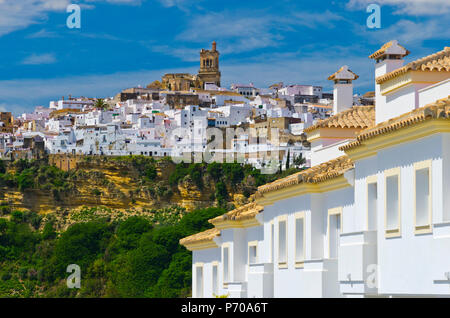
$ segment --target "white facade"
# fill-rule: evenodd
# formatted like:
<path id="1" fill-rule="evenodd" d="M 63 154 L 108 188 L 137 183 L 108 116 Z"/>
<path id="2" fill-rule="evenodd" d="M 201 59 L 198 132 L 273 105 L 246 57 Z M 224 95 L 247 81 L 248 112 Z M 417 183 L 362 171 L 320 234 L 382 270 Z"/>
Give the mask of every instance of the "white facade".
<path id="1" fill-rule="evenodd" d="M 403 126 L 397 124 L 393 133 L 385 129 L 361 146 L 350 144 L 355 139 L 335 141 L 313 149 L 314 171 L 334 171 L 336 162 L 343 162 L 350 157 L 352 163 L 324 181 L 312 183 L 287 177 L 286 181 L 260 188 L 254 202 L 246 206 L 252 209 L 259 206 L 253 217 L 244 217 L 244 212 L 238 209 L 228 213 L 235 213 L 211 221 L 220 232 L 211 241 L 212 246 L 203 247 L 184 244 L 193 251 L 193 297 L 213 297 L 218 294 L 233 297 L 353 297 L 450 296 L 450 153 L 450 117 L 443 109 L 450 106 L 449 71 L 444 71 L 447 78 L 425 88 L 420 85 L 406 85 L 383 94 L 389 98 L 375 105 L 383 109 L 376 111 L 376 121 L 394 116 L 392 109 L 404 116 Z M 419 103 L 440 105 L 439 114 L 431 114 L 438 106 L 431 106 L 426 113 L 431 119 L 413 122 L 407 113 L 417 108 Z"/>
<path id="2" fill-rule="evenodd" d="M 291 85 L 283 87 L 282 89 L 278 89 L 278 93 L 282 95 L 294 96 L 297 95 L 303 95 L 316 96 L 319 98 L 323 97 L 322 96 L 322 87 L 320 86 L 306 85 Z"/>

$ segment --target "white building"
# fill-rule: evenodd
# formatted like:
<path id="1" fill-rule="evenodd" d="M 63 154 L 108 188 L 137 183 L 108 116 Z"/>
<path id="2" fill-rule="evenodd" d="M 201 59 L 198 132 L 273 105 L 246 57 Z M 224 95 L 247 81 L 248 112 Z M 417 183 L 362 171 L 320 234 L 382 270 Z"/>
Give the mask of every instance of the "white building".
<path id="1" fill-rule="evenodd" d="M 249 83 L 251 84 L 232 84 L 231 86 L 231 90 L 236 92 L 243 96 L 250 97 L 255 97 L 259 95 L 259 90 L 256 88 L 255 88 L 253 83 Z"/>
<path id="2" fill-rule="evenodd" d="M 314 146 L 313 153 L 322 153 L 313 160 L 315 165 L 311 168 L 258 188 L 253 202 L 211 220 L 214 228 L 183 239 L 179 242 L 193 252 L 192 277 L 192 297 L 213 297 L 218 294 L 233 297 L 333 297 L 450 296 L 450 140 L 450 48 L 399 67 L 388 69 L 385 65 L 402 64 L 390 60 L 405 57 L 404 50 L 399 53 L 397 41 L 392 41 L 370 56 L 376 61 L 376 107 L 350 108 L 308 129 L 308 136 Z M 361 122 L 364 117 L 372 123 Z"/>
<path id="3" fill-rule="evenodd" d="M 282 95 L 293 96 L 297 95 L 310 96 L 317 96 L 318 98 L 322 98 L 322 87 L 320 86 L 306 85 L 289 85 L 282 88 L 278 89 L 278 93 Z"/>
<path id="4" fill-rule="evenodd" d="M 78 99 L 73 99 L 69 98 L 70 99 L 66 100 L 63 99 L 55 102 L 56 101 L 51 101 L 49 105 L 49 108 L 53 110 L 72 109 L 82 110 L 86 108 L 91 107 L 94 105 L 94 101 L 92 100 L 80 98 Z"/>

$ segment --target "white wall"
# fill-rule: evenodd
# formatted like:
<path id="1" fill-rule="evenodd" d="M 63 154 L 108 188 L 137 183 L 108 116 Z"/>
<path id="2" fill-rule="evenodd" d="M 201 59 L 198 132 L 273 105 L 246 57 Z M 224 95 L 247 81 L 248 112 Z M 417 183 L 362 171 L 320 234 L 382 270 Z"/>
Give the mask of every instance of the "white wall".
<path id="1" fill-rule="evenodd" d="M 213 298 L 213 285 L 212 276 L 213 278 L 212 267 L 214 262 L 219 262 L 221 261 L 221 250 L 222 249 L 218 248 L 203 250 L 193 251 L 192 270 L 192 297 L 195 298 L 199 296 L 196 293 L 197 289 L 196 268 L 197 264 L 202 264 L 203 268 L 203 298 Z M 222 266 L 220 262 L 219 264 L 218 272 L 219 288 L 219 295 L 223 294 Z"/>
<path id="2" fill-rule="evenodd" d="M 436 100 L 450 96 L 450 79 L 448 79 L 438 83 L 424 88 L 419 90 L 418 92 L 419 96 L 419 107 L 422 107 L 430 103 L 434 103 Z"/>
<path id="3" fill-rule="evenodd" d="M 375 78 L 379 77 L 403 66 L 403 60 L 385 60 L 375 65 Z M 381 94 L 381 89 L 379 84 L 375 84 L 375 88 L 376 108 L 375 107 L 376 115 L 376 122 L 377 124 L 383 121 L 385 117 L 384 113 L 386 110 L 386 97 Z"/>
<path id="4" fill-rule="evenodd" d="M 411 111 L 418 107 L 419 103 L 419 99 L 418 90 L 425 87 L 430 84 L 410 84 L 387 94 L 386 95 L 386 104 L 384 109 L 378 113 L 377 123 L 379 119 L 381 122 L 386 121 L 390 119 Z"/>
<path id="5" fill-rule="evenodd" d="M 450 257 L 443 255 L 436 255 L 436 247 L 444 245 L 450 250 L 449 244 L 436 237 L 436 233 L 422 234 L 414 234 L 414 208 L 413 204 L 414 182 L 414 163 L 430 159 L 432 160 L 432 209 L 433 223 L 442 223 L 444 219 L 443 206 L 443 186 L 442 155 L 444 136 L 439 134 L 379 151 L 376 164 L 377 168 L 378 194 L 378 207 L 377 211 L 378 235 L 379 292 L 383 294 L 434 294 L 442 292 L 442 283 L 437 285 L 434 281 L 444 273 L 434 273 L 430 260 L 435 259 L 438 264 L 450 268 Z M 401 237 L 385 238 L 384 217 L 385 185 L 384 170 L 400 167 L 401 233 Z M 447 293 L 450 293 L 447 285 Z"/>
<path id="6" fill-rule="evenodd" d="M 351 83 L 349 84 L 334 84 L 333 99 L 333 113 L 334 115 L 338 114 L 338 113 L 350 108 L 353 106 L 353 84 Z"/>

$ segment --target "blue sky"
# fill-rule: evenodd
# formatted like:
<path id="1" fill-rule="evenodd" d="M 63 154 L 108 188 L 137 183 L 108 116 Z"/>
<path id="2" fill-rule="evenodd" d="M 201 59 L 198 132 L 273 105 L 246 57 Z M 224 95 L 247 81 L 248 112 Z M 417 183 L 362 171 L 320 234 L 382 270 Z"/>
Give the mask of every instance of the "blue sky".
<path id="1" fill-rule="evenodd" d="M 221 56 L 222 85 L 227 87 L 233 82 L 252 82 L 261 88 L 282 80 L 286 84 L 312 84 L 324 86 L 325 90 L 331 90 L 331 84 L 325 79 L 345 63 L 361 77 L 355 83 L 355 92 L 362 93 L 373 89 L 373 63 L 367 56 L 389 40 L 396 39 L 411 51 L 408 61 L 436 52 L 450 45 L 450 0 L 387 0 L 375 2 L 381 5 L 381 29 L 367 29 L 366 22 L 368 15 L 366 8 L 371 0 L 310 1 L 298 0 L 227 0 L 0 0 L 0 110 L 12 111 L 16 114 L 31 110 L 37 105 L 48 106 L 48 102 L 64 95 L 98 97 L 111 96 L 125 88 L 140 85 L 144 86 L 168 72 L 197 72 L 199 49 L 210 47 L 212 41 L 216 39 Z M 66 8 L 69 3 L 81 4 L 81 29 L 68 29 Z"/>

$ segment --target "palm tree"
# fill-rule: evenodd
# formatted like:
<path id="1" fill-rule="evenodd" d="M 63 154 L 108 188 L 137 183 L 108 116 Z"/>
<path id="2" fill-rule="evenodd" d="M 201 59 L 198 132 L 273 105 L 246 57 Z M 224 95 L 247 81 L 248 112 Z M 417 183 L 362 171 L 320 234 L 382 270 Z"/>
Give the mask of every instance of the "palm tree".
<path id="1" fill-rule="evenodd" d="M 299 168 L 305 164 L 306 164 L 306 160 L 302 155 L 302 153 L 300 153 L 300 155 L 296 157 L 294 157 L 293 162 L 294 165 L 298 168 Z"/>
<path id="2" fill-rule="evenodd" d="M 106 109 L 110 106 L 108 104 L 104 102 L 104 100 L 100 98 L 101 99 L 97 99 L 94 105 L 96 108 L 101 109 Z"/>

